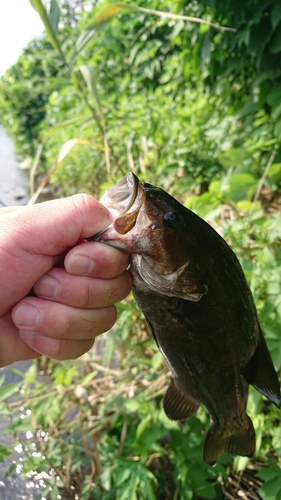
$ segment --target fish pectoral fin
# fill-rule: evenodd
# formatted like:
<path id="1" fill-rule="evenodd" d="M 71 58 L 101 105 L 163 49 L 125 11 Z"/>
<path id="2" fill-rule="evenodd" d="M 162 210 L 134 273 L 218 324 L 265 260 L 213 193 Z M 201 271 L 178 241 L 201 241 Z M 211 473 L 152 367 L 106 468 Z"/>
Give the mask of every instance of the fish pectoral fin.
<path id="1" fill-rule="evenodd" d="M 205 441 L 203 456 L 205 462 L 213 466 L 219 458 L 226 453 L 231 453 L 237 455 L 249 457 L 253 457 L 255 450 L 255 431 L 251 419 L 245 414 L 242 422 L 238 419 L 234 423 L 230 421 L 227 428 L 221 428 L 216 422 L 212 421 Z"/>
<path id="2" fill-rule="evenodd" d="M 280 388 L 280 384 L 269 352 L 264 338 L 262 334 L 260 334 L 258 345 L 254 354 L 246 366 L 242 369 L 241 373 L 249 384 L 253 385 L 258 391 L 279 408 L 281 403 Z"/>
<path id="3" fill-rule="evenodd" d="M 178 388 L 174 379 L 172 379 L 169 386 L 165 396 L 163 404 L 164 410 L 168 418 L 172 420 L 183 420 L 188 418 L 194 415 L 197 411 L 200 403 L 188 394 L 182 390 Z"/>

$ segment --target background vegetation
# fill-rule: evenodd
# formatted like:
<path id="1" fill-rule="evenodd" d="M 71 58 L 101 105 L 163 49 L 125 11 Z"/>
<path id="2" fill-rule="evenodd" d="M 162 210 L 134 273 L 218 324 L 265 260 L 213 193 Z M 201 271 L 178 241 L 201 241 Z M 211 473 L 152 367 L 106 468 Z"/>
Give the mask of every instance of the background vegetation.
<path id="1" fill-rule="evenodd" d="M 46 26 L 46 36 L 30 43 L 17 62 L 0 80 L 0 116 L 5 127 L 15 137 L 18 153 L 31 164 L 31 196 L 34 192 L 34 174 L 38 174 L 41 185 L 50 180 L 55 197 L 85 191 L 98 196 L 130 169 L 140 177 L 164 188 L 215 226 L 238 254 L 255 297 L 260 319 L 276 368 L 280 371 L 281 313 L 280 191 L 281 171 L 281 4 L 273 0 L 184 0 L 176 2 L 169 0 L 135 0 L 133 4 L 93 1 L 77 3 L 49 1 L 45 9 L 40 0 L 31 0 Z M 36 363 L 24 374 L 19 399 L 6 402 L 17 386 L 1 385 L 0 392 L 0 410 L 11 417 L 10 431 L 22 447 L 21 471 L 45 483 L 45 497 L 114 500 L 177 500 L 235 498 L 281 500 L 281 440 L 280 413 L 254 390 L 250 391 L 248 409 L 257 433 L 256 458 L 252 460 L 225 455 L 214 468 L 202 463 L 202 448 L 209 419 L 204 407 L 181 428 L 166 418 L 161 407 L 169 376 L 133 299 L 119 306 L 119 320 L 115 330 L 97 342 L 94 351 L 77 362 L 52 363 L 38 369 Z M 187 20 L 187 15 L 237 30 L 227 30 Z M 9 451 L 0 446 L 0 460 Z"/>

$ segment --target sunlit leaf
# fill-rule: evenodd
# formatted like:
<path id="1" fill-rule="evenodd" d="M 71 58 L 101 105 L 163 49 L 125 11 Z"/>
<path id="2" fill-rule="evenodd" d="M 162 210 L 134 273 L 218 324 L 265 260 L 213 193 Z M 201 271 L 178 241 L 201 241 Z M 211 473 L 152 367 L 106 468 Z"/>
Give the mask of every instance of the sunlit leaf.
<path id="1" fill-rule="evenodd" d="M 121 8 L 117 4 L 109 5 L 97 15 L 89 25 L 87 29 L 81 33 L 75 45 L 75 50 L 72 57 L 76 54 L 80 52 L 82 49 L 96 34 Z"/>
<path id="2" fill-rule="evenodd" d="M 79 116 L 75 118 L 59 123 L 55 125 L 44 135 L 42 139 L 42 143 L 45 143 L 49 137 L 58 131 L 63 130 L 68 127 L 70 127 L 74 124 L 84 121 L 86 122 L 88 120 L 93 116 L 91 115 L 88 115 L 84 116 Z"/>
<path id="3" fill-rule="evenodd" d="M 136 432 L 136 439 L 140 439 L 146 428 L 147 428 L 148 424 L 151 420 L 151 418 L 149 414 L 147 417 L 142 420 L 141 421 L 138 426 Z"/>
<path id="4" fill-rule="evenodd" d="M 161 353 L 160 352 L 156 352 L 153 356 L 151 360 L 151 364 L 154 370 L 157 370 L 163 362 L 163 357 Z"/>
<path id="5" fill-rule="evenodd" d="M 26 371 L 24 375 L 24 381 L 25 385 L 28 385 L 34 383 L 35 380 L 37 375 L 37 365 L 35 360 L 31 365 Z"/>
<path id="6" fill-rule="evenodd" d="M 98 109 L 99 115 L 102 120 L 104 120 L 102 107 L 96 83 L 96 78 L 94 68 L 90 65 L 81 65 L 72 72 L 79 77 L 79 75 L 81 75 L 85 81 L 86 83 L 91 96 L 94 98 Z"/>
<path id="7" fill-rule="evenodd" d="M 237 174 L 232 176 L 229 181 L 228 195 L 233 202 L 237 202 L 241 200 L 245 200 L 250 199 L 253 195 L 257 188 L 257 180 L 251 175 L 247 173 Z"/>
<path id="8" fill-rule="evenodd" d="M 43 3 L 42 0 L 30 0 L 30 2 L 34 8 L 38 13 L 43 23 L 48 37 L 50 42 L 53 46 L 53 47 L 59 51 L 62 56 L 63 54 L 60 43 L 54 30 L 52 25 L 55 21 L 55 17 L 52 13 L 52 20 L 51 20 Z M 53 5 L 53 12 L 54 10 L 55 9 Z M 52 4 L 53 2 L 56 0 L 53 0 Z"/>

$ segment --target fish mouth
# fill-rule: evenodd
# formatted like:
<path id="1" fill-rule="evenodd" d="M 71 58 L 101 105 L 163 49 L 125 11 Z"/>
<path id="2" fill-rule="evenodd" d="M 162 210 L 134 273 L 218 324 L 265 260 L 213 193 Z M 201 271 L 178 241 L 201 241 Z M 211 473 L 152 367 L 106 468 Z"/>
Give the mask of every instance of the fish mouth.
<path id="1" fill-rule="evenodd" d="M 134 173 L 130 172 L 117 183 L 105 192 L 100 201 L 111 213 L 114 217 L 113 222 L 105 229 L 96 234 L 92 238 L 86 238 L 90 241 L 97 241 L 102 242 L 132 254 L 134 250 L 137 251 L 134 244 L 137 241 L 145 226 L 144 217 L 140 219 L 144 222 L 137 221 L 140 210 L 145 200 L 145 194 L 143 185 Z M 131 235 L 126 236 L 132 228 L 137 225 L 137 230 Z"/>
<path id="2" fill-rule="evenodd" d="M 113 211 L 114 215 L 118 216 L 125 213 L 129 211 L 133 205 L 136 199 L 138 192 L 139 179 L 131 172 L 129 172 L 117 183 L 105 192 L 100 200 L 100 201 L 108 210 Z"/>

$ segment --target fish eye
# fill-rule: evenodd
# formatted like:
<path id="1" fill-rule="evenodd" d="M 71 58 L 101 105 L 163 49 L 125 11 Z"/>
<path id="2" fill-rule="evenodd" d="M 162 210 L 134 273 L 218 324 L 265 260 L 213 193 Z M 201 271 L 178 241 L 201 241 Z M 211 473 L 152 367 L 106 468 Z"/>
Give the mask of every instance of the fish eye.
<path id="1" fill-rule="evenodd" d="M 180 222 L 181 222 L 180 217 L 175 211 L 169 211 L 165 213 L 163 219 L 165 226 L 169 228 L 170 229 L 175 229 L 179 226 Z"/>

